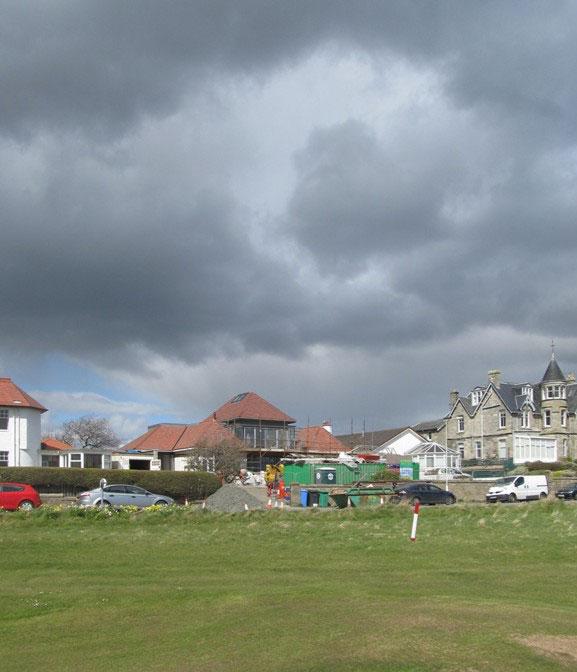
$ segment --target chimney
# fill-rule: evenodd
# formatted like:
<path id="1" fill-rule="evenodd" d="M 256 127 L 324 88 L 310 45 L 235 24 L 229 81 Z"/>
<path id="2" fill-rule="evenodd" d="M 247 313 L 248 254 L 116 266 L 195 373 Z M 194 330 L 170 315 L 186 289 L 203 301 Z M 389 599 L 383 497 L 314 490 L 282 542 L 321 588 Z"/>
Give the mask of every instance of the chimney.
<path id="1" fill-rule="evenodd" d="M 498 389 L 500 388 L 501 378 L 501 371 L 497 370 L 498 369 L 494 369 L 488 372 L 489 383 L 490 382 L 491 383 Z"/>
<path id="2" fill-rule="evenodd" d="M 323 423 L 322 427 L 331 434 L 333 433 L 333 431 L 331 421 L 327 420 Z"/>
<path id="3" fill-rule="evenodd" d="M 566 377 L 566 382 L 570 384 L 575 383 L 576 381 L 576 376 L 574 372 L 570 372 Z"/>
<path id="4" fill-rule="evenodd" d="M 449 396 L 449 403 L 451 410 L 457 402 L 459 398 L 459 392 L 454 389 L 450 391 Z"/>

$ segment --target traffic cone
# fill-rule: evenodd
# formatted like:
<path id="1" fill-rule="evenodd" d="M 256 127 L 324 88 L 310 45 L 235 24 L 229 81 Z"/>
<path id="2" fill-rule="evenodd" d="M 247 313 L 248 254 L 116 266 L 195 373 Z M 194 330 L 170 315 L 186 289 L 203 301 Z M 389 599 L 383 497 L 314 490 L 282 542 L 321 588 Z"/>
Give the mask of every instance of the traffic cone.
<path id="1" fill-rule="evenodd" d="M 269 497 L 267 505 L 267 509 L 271 509 L 272 507 L 272 499 Z"/>

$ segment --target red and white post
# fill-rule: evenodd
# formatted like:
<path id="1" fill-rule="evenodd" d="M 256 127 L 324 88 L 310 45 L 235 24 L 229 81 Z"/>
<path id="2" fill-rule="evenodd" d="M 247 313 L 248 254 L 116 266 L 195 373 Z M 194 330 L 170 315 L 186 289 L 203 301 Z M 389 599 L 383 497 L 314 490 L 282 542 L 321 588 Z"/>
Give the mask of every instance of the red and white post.
<path id="1" fill-rule="evenodd" d="M 411 542 L 416 540 L 416 536 L 418 520 L 420 506 L 420 502 L 416 501 L 414 505 L 413 510 L 413 518 L 411 534 L 410 538 Z"/>

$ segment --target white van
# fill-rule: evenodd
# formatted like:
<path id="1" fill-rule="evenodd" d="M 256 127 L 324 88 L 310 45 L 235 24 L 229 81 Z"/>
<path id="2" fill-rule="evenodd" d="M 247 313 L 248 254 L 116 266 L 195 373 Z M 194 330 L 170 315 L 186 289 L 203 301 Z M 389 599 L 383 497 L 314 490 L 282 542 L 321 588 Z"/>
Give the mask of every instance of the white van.
<path id="1" fill-rule="evenodd" d="M 546 475 L 520 475 L 501 478 L 496 481 L 494 486 L 490 488 L 486 496 L 486 501 L 490 502 L 503 501 L 514 502 L 518 500 L 545 499 L 548 495 L 548 487 Z"/>

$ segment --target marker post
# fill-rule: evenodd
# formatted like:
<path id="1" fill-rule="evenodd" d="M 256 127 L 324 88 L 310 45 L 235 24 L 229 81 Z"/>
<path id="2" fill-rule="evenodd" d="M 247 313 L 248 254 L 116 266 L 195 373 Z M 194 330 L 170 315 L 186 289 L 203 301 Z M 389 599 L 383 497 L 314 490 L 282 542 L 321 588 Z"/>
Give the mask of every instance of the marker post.
<path id="1" fill-rule="evenodd" d="M 411 542 L 416 540 L 416 535 L 418 520 L 420 506 L 420 502 L 418 501 L 414 503 L 413 512 L 413 518 L 411 534 L 410 538 Z"/>

